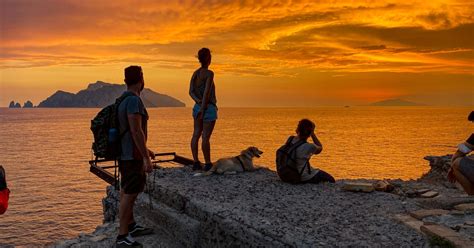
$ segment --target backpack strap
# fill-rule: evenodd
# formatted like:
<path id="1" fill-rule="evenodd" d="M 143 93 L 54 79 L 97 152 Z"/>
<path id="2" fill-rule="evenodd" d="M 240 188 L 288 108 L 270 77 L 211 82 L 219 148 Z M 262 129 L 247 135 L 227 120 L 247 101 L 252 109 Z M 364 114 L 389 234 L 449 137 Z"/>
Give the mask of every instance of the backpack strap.
<path id="1" fill-rule="evenodd" d="M 287 142 L 287 144 L 291 146 L 289 150 L 288 151 L 289 154 L 295 150 L 302 145 L 306 143 L 308 143 L 304 140 L 300 140 L 294 144 L 291 143 L 295 137 L 294 136 L 290 136 Z"/>
<path id="2" fill-rule="evenodd" d="M 287 144 L 291 146 L 291 147 L 288 151 L 289 155 L 290 154 L 294 151 L 299 147 L 304 144 L 308 142 L 304 140 L 300 140 L 294 144 L 291 144 L 291 143 L 295 137 L 296 136 L 290 136 L 287 142 Z M 309 159 L 308 159 L 303 167 L 299 173 L 300 177 L 301 176 L 306 168 L 308 169 L 308 173 L 312 172 L 311 171 L 309 163 Z"/>
<path id="3" fill-rule="evenodd" d="M 136 95 L 129 91 L 124 92 L 121 96 L 116 99 L 115 104 L 115 119 L 116 123 L 115 124 L 117 128 L 119 126 L 118 109 L 120 105 L 127 97 L 132 96 L 136 96 Z M 122 138 L 122 137 L 125 133 L 129 131 L 129 125 L 127 125 L 127 127 L 123 132 L 119 134 L 119 137 Z"/>

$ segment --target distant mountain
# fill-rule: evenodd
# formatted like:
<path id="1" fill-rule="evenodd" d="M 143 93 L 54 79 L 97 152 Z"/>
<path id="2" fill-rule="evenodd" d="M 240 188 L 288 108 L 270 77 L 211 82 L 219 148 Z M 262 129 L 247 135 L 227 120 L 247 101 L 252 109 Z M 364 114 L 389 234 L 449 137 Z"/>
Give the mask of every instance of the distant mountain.
<path id="1" fill-rule="evenodd" d="M 386 100 L 375 102 L 368 105 L 372 106 L 423 106 L 423 104 L 407 101 L 400 99 L 387 99 L 389 100 Z"/>
<path id="2" fill-rule="evenodd" d="M 126 85 L 113 84 L 99 81 L 95 83 L 89 84 L 87 88 L 78 92 L 75 94 L 59 90 L 45 100 L 39 103 L 38 107 L 47 107 L 51 108 L 58 107 L 104 107 L 114 102 L 126 89 Z M 146 107 L 185 107 L 184 103 L 170 96 L 158 93 L 146 88 L 141 92 L 141 97 Z"/>

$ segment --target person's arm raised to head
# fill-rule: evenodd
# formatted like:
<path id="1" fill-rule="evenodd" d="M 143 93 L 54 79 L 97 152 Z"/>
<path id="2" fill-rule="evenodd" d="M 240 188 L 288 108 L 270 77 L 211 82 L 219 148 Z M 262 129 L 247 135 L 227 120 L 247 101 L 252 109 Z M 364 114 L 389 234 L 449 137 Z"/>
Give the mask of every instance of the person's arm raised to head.
<path id="1" fill-rule="evenodd" d="M 203 96 L 202 104 L 201 106 L 201 110 L 205 110 L 206 109 L 209 102 L 210 95 L 211 89 L 213 82 L 214 73 L 212 71 L 208 70 L 207 73 L 207 77 L 206 81 L 205 90 Z"/>
<path id="2" fill-rule="evenodd" d="M 313 141 L 313 142 L 316 146 L 316 150 L 315 150 L 314 154 L 318 154 L 322 152 L 323 148 L 322 144 L 321 143 L 317 137 L 314 132 L 311 135 L 311 137 Z"/>
<path id="3" fill-rule="evenodd" d="M 189 94 L 193 100 L 197 103 L 201 103 L 201 99 L 198 98 L 198 96 L 196 96 L 195 92 L 195 88 L 194 83 L 195 85 L 194 81 L 195 83 L 196 71 L 195 74 L 194 72 L 190 81 Z"/>

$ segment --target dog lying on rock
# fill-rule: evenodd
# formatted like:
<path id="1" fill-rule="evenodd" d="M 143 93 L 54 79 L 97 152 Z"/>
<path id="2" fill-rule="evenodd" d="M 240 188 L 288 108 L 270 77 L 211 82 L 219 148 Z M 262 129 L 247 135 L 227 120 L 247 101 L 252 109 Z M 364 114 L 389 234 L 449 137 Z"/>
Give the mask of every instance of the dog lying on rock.
<path id="1" fill-rule="evenodd" d="M 255 166 L 253 163 L 253 158 L 255 157 L 259 158 L 263 152 L 256 147 L 249 147 L 242 151 L 240 155 L 234 157 L 224 158 L 220 159 L 215 162 L 213 166 L 208 172 L 194 174 L 197 176 L 203 175 L 208 176 L 215 173 L 220 174 L 235 174 L 238 172 L 250 171 L 254 171 L 259 169 L 262 167 Z"/>

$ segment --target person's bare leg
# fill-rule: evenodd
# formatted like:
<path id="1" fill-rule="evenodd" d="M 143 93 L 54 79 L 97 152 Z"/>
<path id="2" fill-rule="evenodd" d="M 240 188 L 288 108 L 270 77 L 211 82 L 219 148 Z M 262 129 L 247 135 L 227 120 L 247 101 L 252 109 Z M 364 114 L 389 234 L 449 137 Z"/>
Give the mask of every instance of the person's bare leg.
<path id="1" fill-rule="evenodd" d="M 134 210 L 133 212 L 134 208 L 134 204 L 138 195 L 138 193 L 135 197 L 135 199 L 133 201 L 131 212 L 130 218 L 129 219 L 128 224 L 131 224 L 135 222 L 134 215 Z"/>
<path id="2" fill-rule="evenodd" d="M 198 150 L 198 145 L 200 137 L 203 131 L 203 125 L 202 121 L 198 121 L 195 117 L 194 122 L 194 130 L 193 135 L 191 141 L 191 149 L 194 162 L 198 162 L 199 161 Z"/>
<path id="3" fill-rule="evenodd" d="M 205 122 L 203 123 L 202 142 L 202 150 L 204 155 L 205 163 L 207 164 L 211 163 L 211 159 L 210 150 L 211 152 L 210 144 L 210 140 L 213 130 L 215 126 L 216 121 L 211 121 L 209 122 Z"/>
<path id="4" fill-rule="evenodd" d="M 465 192 L 469 195 L 474 195 L 474 186 L 461 172 L 459 166 L 460 166 L 460 162 L 462 158 L 458 158 L 454 161 L 453 168 L 454 174 L 456 178 L 456 179 L 463 188 Z"/>
<path id="5" fill-rule="evenodd" d="M 128 225 L 130 221 L 133 217 L 133 206 L 138 194 L 126 194 L 121 191 L 119 212 L 120 226 L 119 231 L 119 235 L 124 235 L 128 233 Z"/>

